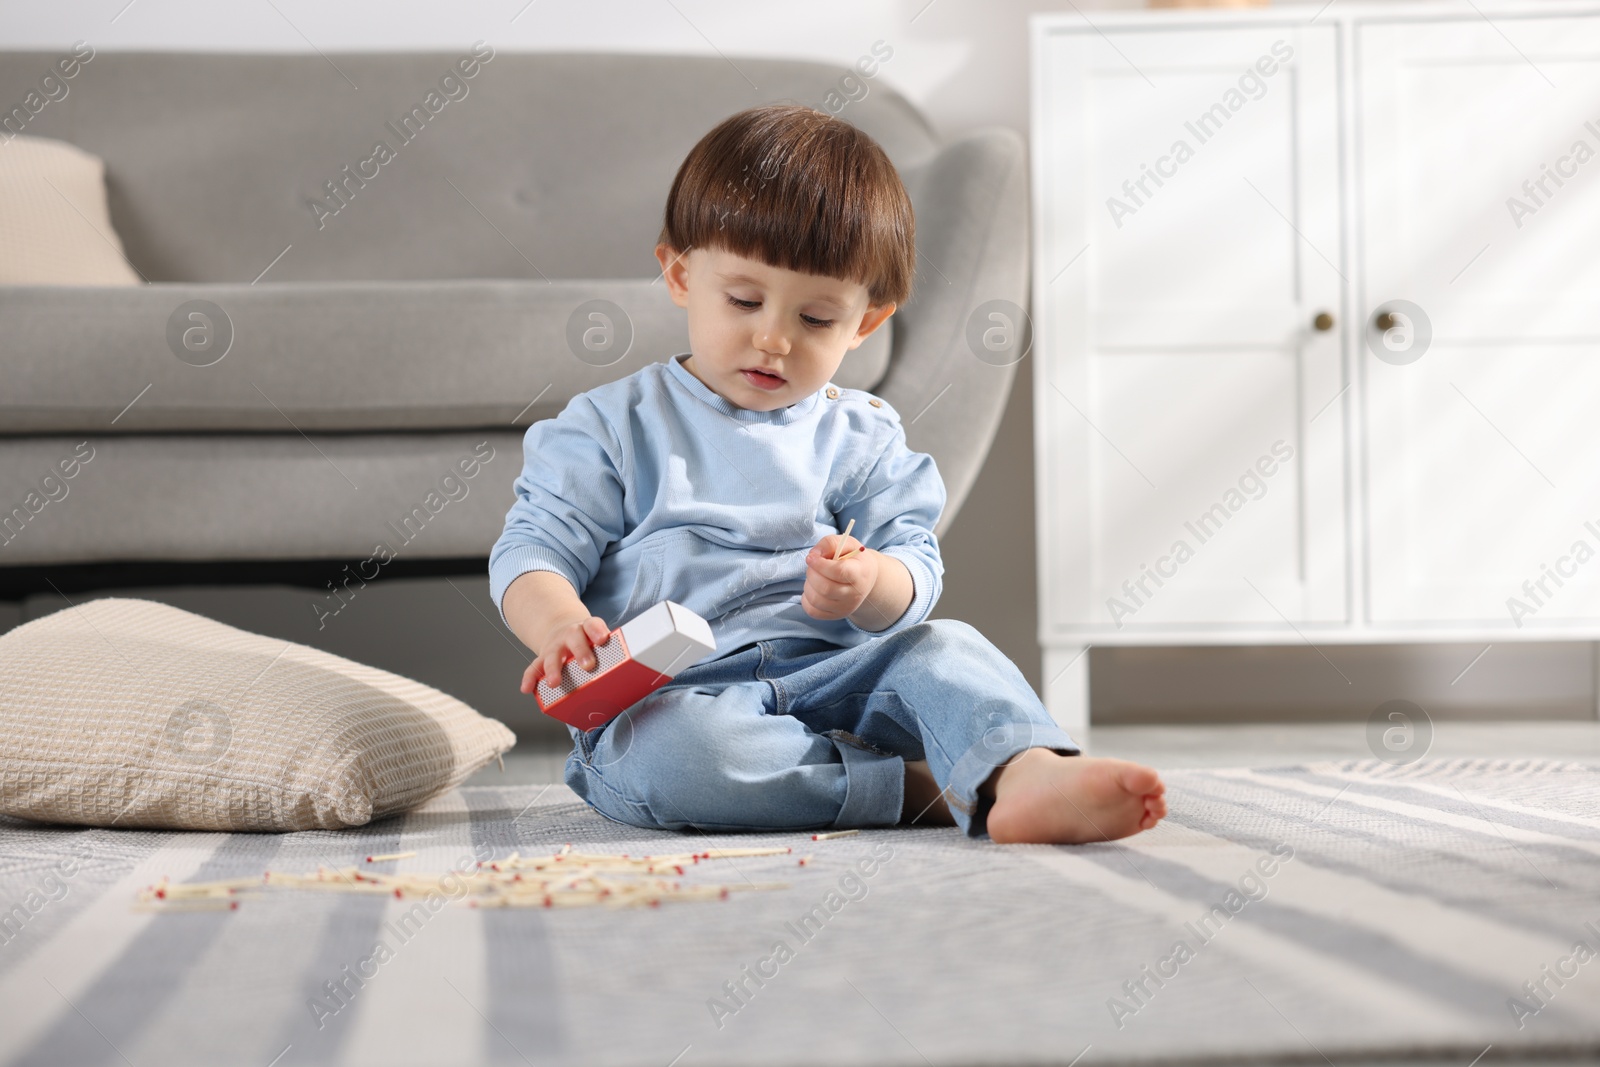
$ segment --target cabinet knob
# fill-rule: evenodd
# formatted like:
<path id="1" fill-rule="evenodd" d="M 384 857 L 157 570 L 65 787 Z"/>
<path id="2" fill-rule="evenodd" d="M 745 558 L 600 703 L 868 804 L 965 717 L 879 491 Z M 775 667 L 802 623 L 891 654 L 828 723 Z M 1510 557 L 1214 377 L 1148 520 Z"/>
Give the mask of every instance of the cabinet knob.
<path id="1" fill-rule="evenodd" d="M 1391 312 L 1387 311 L 1383 311 L 1376 315 L 1373 323 L 1378 331 L 1385 332 L 1402 324 L 1398 316 Z"/>
<path id="2" fill-rule="evenodd" d="M 1315 316 L 1313 320 L 1313 324 L 1316 330 L 1323 332 L 1331 330 L 1335 324 L 1335 318 L 1330 312 L 1324 311 L 1320 311 Z"/>

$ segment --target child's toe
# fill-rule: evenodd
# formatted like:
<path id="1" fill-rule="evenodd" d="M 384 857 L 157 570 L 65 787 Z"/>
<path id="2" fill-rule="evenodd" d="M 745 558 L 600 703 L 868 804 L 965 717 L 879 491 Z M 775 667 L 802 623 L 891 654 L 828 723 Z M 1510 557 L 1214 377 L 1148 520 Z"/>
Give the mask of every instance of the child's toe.
<path id="1" fill-rule="evenodd" d="M 1122 768 L 1118 779 L 1127 792 L 1137 795 L 1148 795 L 1159 792 L 1163 787 L 1158 774 L 1151 768 L 1142 765 L 1129 763 Z"/>

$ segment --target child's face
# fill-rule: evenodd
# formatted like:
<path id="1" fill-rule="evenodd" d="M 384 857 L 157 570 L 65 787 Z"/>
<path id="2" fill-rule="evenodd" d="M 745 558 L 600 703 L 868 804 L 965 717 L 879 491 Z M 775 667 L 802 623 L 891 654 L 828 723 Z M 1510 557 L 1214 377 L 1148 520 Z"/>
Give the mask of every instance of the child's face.
<path id="1" fill-rule="evenodd" d="M 683 256 L 663 243 L 655 249 L 674 303 L 687 309 L 691 356 L 684 365 L 696 378 L 732 404 L 749 410 L 770 411 L 791 405 L 817 391 L 835 374 L 846 352 L 855 348 L 893 313 L 896 305 L 869 306 L 867 288 L 858 282 L 796 272 L 718 249 L 695 248 Z M 753 373 L 761 369 L 780 376 L 777 380 Z"/>

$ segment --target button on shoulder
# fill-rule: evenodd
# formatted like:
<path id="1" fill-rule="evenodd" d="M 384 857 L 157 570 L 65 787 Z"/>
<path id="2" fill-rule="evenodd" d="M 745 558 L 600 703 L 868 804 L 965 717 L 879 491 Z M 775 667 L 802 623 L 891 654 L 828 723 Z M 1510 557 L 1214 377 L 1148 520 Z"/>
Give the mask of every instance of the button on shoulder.
<path id="1" fill-rule="evenodd" d="M 863 415 L 868 414 L 865 408 L 877 409 L 874 413 L 876 417 L 898 421 L 900 415 L 888 402 L 863 390 L 843 388 L 830 385 L 824 390 L 827 399 L 839 401 L 848 409 L 860 410 Z"/>

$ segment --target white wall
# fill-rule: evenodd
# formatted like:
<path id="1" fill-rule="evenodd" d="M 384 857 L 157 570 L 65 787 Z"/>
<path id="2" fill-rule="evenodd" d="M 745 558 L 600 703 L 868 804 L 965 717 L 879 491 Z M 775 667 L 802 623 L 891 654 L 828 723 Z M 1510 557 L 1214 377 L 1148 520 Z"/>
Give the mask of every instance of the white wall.
<path id="1" fill-rule="evenodd" d="M 1072 3 L 1027 3 L 1016 0 L 899 0 L 875 3 L 846 0 L 757 4 L 710 0 L 624 0 L 592 4 L 566 0 L 467 0 L 456 4 L 355 0 L 334 4 L 297 0 L 252 0 L 223 4 L 193 0 L 105 0 L 47 5 L 20 0 L 0 0 L 0 49 L 58 49 L 80 38 L 100 49 L 311 52 L 454 49 L 482 38 L 498 49 L 722 54 L 736 65 L 739 55 L 809 59 L 849 66 L 880 38 L 895 51 L 879 75 L 923 109 L 943 135 L 987 125 L 1006 125 L 1026 133 L 1028 116 L 1026 19 L 1030 13 L 1072 9 Z M 1082 9 L 1140 7 L 1140 3 L 1083 1 Z"/>
<path id="2" fill-rule="evenodd" d="M 267 0 L 221 4 L 189 0 L 114 0 L 49 5 L 25 0 L 0 0 L 0 50 L 60 50 L 80 38 L 106 50 L 292 51 L 450 50 L 481 39 L 506 50 L 639 51 L 722 55 L 736 66 L 740 56 L 781 56 L 850 64 L 880 38 L 895 51 L 878 76 L 920 106 L 943 136 L 993 124 L 1028 132 L 1028 14 L 1037 11 L 1077 10 L 1092 22 L 1096 8 L 1142 6 L 1128 3 L 918 0 L 872 3 L 819 0 L 802 4 L 737 3 L 726 0 L 645 0 L 587 4 L 564 0 L 499 0 L 448 5 L 368 0 L 332 5 L 304 0 Z M 1094 656 L 1096 716 L 1171 714 L 1364 716 L 1385 699 L 1408 698 L 1435 712 L 1593 715 L 1595 670 L 1590 645 L 1498 645 L 1460 675 L 1482 646 L 1341 649 L 1341 667 L 1362 680 L 1355 688 L 1327 685 L 1327 663 L 1306 649 L 1198 650 L 1100 650 Z M 305 634 L 305 592 L 279 589 L 141 592 L 247 627 L 310 643 L 427 680 L 518 726 L 539 721 L 515 689 L 521 655 L 465 604 L 467 594 L 486 604 L 486 582 L 457 579 L 397 583 L 365 601 L 366 615 L 340 621 L 337 634 Z M 962 618 L 979 627 L 1039 685 L 1033 567 L 1032 377 L 1024 363 L 991 459 L 945 540 L 946 592 L 935 616 Z M 62 606 L 54 597 L 30 602 L 23 616 L 0 605 L 0 627 Z"/>

